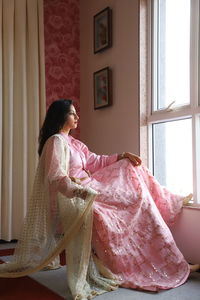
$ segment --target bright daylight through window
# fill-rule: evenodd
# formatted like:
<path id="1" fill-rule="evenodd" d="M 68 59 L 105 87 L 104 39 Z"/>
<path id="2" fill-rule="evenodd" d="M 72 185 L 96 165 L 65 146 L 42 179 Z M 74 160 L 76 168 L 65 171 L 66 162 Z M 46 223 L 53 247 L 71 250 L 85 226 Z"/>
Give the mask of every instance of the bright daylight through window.
<path id="1" fill-rule="evenodd" d="M 198 78 L 198 71 L 200 64 L 199 35 L 199 0 L 149 0 L 149 28 L 151 28 L 149 35 L 149 50 L 150 55 L 149 59 L 150 63 L 149 68 L 151 76 L 149 87 L 149 96 L 150 102 L 148 115 L 150 159 L 154 175 L 161 184 L 166 186 L 173 191 L 185 195 L 193 192 L 194 196 L 194 203 L 200 203 L 200 93 L 200 75 Z"/>

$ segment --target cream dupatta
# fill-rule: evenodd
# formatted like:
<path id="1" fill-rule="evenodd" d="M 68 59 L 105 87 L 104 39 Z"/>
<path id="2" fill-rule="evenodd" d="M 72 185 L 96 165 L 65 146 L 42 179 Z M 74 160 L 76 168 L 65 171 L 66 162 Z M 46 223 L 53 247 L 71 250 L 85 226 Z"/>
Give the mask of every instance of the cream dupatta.
<path id="1" fill-rule="evenodd" d="M 73 299 L 90 299 L 96 295 L 116 289 L 118 285 L 111 272 L 103 266 L 101 262 L 96 257 L 91 254 L 91 244 L 93 217 L 92 204 L 97 194 L 93 189 L 87 188 L 88 194 L 86 200 L 77 197 L 69 198 L 58 191 L 56 197 L 57 201 L 53 202 L 54 209 L 52 214 L 50 200 L 50 190 L 51 182 L 46 178 L 45 169 L 48 142 L 53 138 L 57 139 L 58 148 L 55 150 L 59 152 L 60 162 L 60 171 L 64 176 L 68 176 L 69 162 L 70 153 L 68 144 L 64 138 L 59 134 L 49 138 L 45 145 L 37 169 L 34 183 L 32 196 L 29 203 L 29 207 L 27 215 L 25 219 L 20 237 L 18 241 L 12 261 L 4 264 L 0 264 L 0 277 L 5 277 L 12 278 L 25 276 L 43 269 L 55 259 L 61 251 L 66 250 L 67 258 L 67 273 L 68 283 Z M 62 223 L 62 233 L 58 230 Z M 78 186 L 77 188 L 81 189 L 84 187 Z M 55 182 L 57 175 L 55 173 Z"/>

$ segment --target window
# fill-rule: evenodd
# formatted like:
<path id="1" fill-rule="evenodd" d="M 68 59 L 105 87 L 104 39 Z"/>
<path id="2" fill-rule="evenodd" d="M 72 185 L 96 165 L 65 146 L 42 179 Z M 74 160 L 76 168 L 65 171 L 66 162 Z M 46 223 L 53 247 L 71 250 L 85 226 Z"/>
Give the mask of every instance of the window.
<path id="1" fill-rule="evenodd" d="M 195 203 L 200 203 L 200 75 L 198 78 L 198 69 L 200 65 L 199 36 L 199 0 L 149 0 L 149 28 L 151 28 L 149 35 L 149 44 L 150 62 L 149 68 L 151 76 L 149 87 L 149 102 L 147 122 L 148 123 L 150 159 L 152 169 L 155 176 L 161 184 L 167 186 L 171 191 L 185 195 L 193 191 Z"/>

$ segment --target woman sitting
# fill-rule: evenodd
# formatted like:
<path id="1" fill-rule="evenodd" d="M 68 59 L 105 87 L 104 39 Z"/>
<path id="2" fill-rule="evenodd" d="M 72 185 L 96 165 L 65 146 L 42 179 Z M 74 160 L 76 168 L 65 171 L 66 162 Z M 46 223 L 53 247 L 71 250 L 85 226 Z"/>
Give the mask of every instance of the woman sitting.
<path id="1" fill-rule="evenodd" d="M 176 245 L 168 226 L 174 223 L 176 216 L 180 213 L 182 206 L 190 200 L 191 195 L 185 197 L 174 194 L 159 184 L 146 167 L 142 165 L 140 157 L 129 152 L 110 155 L 97 155 L 89 151 L 86 145 L 71 136 L 69 132 L 77 127 L 79 117 L 71 100 L 59 100 L 52 103 L 47 112 L 45 120 L 40 132 L 39 141 L 39 151 L 40 159 L 29 209 L 13 262 L 2 267 L 0 276 L 14 277 L 21 276 L 40 269 L 49 264 L 62 250 L 66 248 L 68 281 L 74 299 L 90 298 L 98 294 L 114 289 L 119 285 L 123 287 L 151 291 L 155 291 L 177 287 L 186 281 L 190 272 L 199 269 L 199 265 L 190 266 L 186 261 Z M 58 266 L 55 259 L 53 268 Z"/>

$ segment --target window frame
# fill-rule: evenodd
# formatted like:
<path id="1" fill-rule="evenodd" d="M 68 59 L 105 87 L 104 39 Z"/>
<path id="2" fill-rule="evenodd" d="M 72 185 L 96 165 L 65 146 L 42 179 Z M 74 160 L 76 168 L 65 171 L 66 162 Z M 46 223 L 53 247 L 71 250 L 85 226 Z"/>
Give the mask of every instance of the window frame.
<path id="1" fill-rule="evenodd" d="M 200 35 L 200 17 L 199 12 L 200 4 L 200 0 L 191 0 L 191 12 L 190 47 L 190 104 L 175 106 L 173 102 L 164 109 L 154 110 L 155 105 L 154 104 L 157 100 L 157 58 L 157 46 L 158 42 L 155 36 L 157 33 L 157 24 L 155 20 L 155 11 L 160 0 L 147 0 L 148 7 L 147 10 L 147 21 L 148 27 L 147 51 L 148 55 L 147 60 L 147 69 L 149 79 L 147 89 L 147 117 L 148 139 L 148 160 L 150 169 L 153 170 L 153 137 L 152 130 L 153 124 L 163 122 L 179 120 L 187 118 L 192 118 L 192 140 L 193 162 L 193 194 L 194 196 L 193 205 L 200 206 L 200 185 L 198 188 L 196 183 L 200 182 L 200 158 L 198 154 L 200 151 L 200 75 L 198 78 L 198 68 L 200 71 L 200 41 L 198 42 Z"/>

